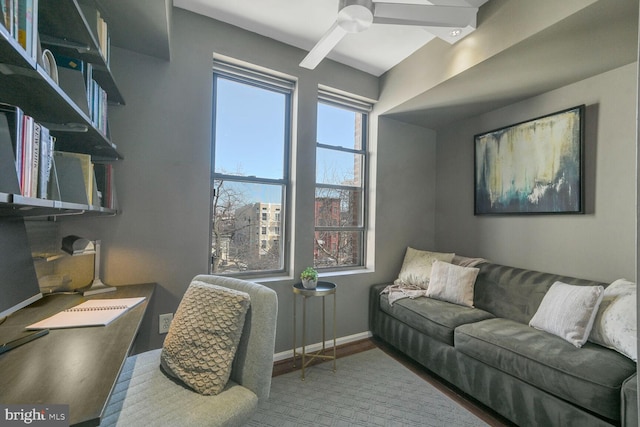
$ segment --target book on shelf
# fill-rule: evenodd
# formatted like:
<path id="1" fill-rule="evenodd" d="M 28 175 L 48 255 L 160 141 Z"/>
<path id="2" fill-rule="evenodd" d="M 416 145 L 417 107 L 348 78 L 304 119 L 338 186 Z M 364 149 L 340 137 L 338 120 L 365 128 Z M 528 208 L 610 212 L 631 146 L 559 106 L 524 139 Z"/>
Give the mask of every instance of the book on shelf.
<path id="1" fill-rule="evenodd" d="M 37 42 L 38 0 L 0 0 L 2 23 L 11 35 L 25 51 L 29 57 L 35 59 L 37 54 L 38 43 Z"/>
<path id="2" fill-rule="evenodd" d="M 89 106 L 90 117 L 93 125 L 97 129 L 104 135 L 107 136 L 107 92 L 93 79 L 93 67 L 91 63 L 86 63 L 84 69 L 84 73 L 87 90 L 87 102 Z"/>
<path id="3" fill-rule="evenodd" d="M 40 128 L 40 166 L 38 172 L 38 190 L 37 197 L 43 199 L 47 199 L 52 166 L 52 160 L 55 143 L 55 138 L 50 133 L 49 129 L 41 125 Z"/>
<path id="4" fill-rule="evenodd" d="M 103 135 L 107 135 L 107 93 L 95 80 L 91 79 L 89 89 L 90 97 L 89 95 L 90 103 L 89 101 L 92 123 Z"/>
<path id="5" fill-rule="evenodd" d="M 46 127 L 38 123 L 31 117 L 25 114 L 19 107 L 6 104 L 0 104 L 0 148 L 1 158 L 0 162 L 2 173 L 0 183 L 0 192 L 21 195 L 25 197 L 34 197 L 47 198 L 47 189 L 51 171 L 51 156 L 55 139 Z"/>
<path id="6" fill-rule="evenodd" d="M 32 127 L 33 135 L 31 145 L 31 162 L 28 169 L 29 179 L 29 186 L 27 190 L 29 197 L 37 197 L 38 195 L 39 172 L 40 164 L 41 125 L 33 120 Z"/>
<path id="7" fill-rule="evenodd" d="M 25 114 L 23 115 L 22 130 L 22 140 L 17 143 L 19 143 L 18 156 L 17 160 L 20 164 L 20 173 L 19 178 L 20 182 L 21 194 L 26 197 L 29 197 L 31 170 L 31 165 L 33 154 L 33 129 L 34 121 L 32 117 Z"/>
<path id="8" fill-rule="evenodd" d="M 56 61 L 57 66 L 66 68 L 71 69 L 77 71 L 83 72 L 87 64 L 83 61 L 74 57 L 63 55 L 58 53 L 54 53 L 54 57 Z"/>
<path id="9" fill-rule="evenodd" d="M 33 139 L 28 145 L 30 151 L 31 162 L 24 165 L 25 173 L 25 177 L 30 177 L 29 182 L 23 189 L 23 195 L 29 197 L 47 199 L 48 183 L 50 179 L 52 155 L 55 138 L 50 134 L 49 129 L 34 120 L 32 124 L 33 128 L 31 134 Z"/>
<path id="10" fill-rule="evenodd" d="M 104 59 L 107 66 L 109 66 L 110 58 L 110 38 L 109 34 L 108 25 L 106 21 L 102 17 L 99 11 L 96 11 L 97 17 L 97 32 L 99 47 L 102 53 Z"/>
<path id="11" fill-rule="evenodd" d="M 91 31 L 94 35 L 97 43 L 97 46 L 107 66 L 109 65 L 110 55 L 110 39 L 108 25 L 102 16 L 102 15 L 93 2 L 85 1 L 80 1 L 79 3 L 85 18 Z"/>
<path id="12" fill-rule="evenodd" d="M 102 206 L 109 209 L 117 210 L 118 206 L 115 189 L 115 184 L 114 169 L 112 164 L 106 164 L 96 163 L 94 166 L 97 190 L 100 194 Z"/>
<path id="13" fill-rule="evenodd" d="M 7 30 L 10 36 L 12 37 L 14 36 L 13 31 L 12 18 L 14 13 L 13 12 L 14 0 L 0 0 L 0 6 L 1 12 L 2 24 Z"/>

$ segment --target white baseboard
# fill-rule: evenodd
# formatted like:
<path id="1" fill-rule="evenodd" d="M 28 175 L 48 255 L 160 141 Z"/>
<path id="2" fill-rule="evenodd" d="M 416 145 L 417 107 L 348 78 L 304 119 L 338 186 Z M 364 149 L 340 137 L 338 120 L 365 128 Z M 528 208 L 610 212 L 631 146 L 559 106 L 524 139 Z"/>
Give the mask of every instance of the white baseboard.
<path id="1" fill-rule="evenodd" d="M 336 346 L 353 342 L 368 338 L 370 338 L 372 335 L 370 331 L 367 331 L 360 333 L 338 338 L 336 338 Z M 274 362 L 293 358 L 293 350 L 286 350 L 288 351 L 281 352 L 274 354 Z M 306 345 L 305 351 L 308 353 L 317 351 L 322 349 L 322 342 Z M 325 348 L 331 348 L 333 345 L 333 340 L 326 340 L 325 343 Z M 298 347 L 296 350 L 297 354 L 302 352 L 302 347 Z"/>

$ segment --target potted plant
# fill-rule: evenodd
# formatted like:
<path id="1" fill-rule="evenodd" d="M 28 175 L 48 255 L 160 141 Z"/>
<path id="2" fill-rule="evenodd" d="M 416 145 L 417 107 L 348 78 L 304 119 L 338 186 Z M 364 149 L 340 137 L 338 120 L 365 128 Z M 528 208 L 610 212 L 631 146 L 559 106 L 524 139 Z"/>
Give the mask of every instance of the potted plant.
<path id="1" fill-rule="evenodd" d="M 311 267 L 307 267 L 301 274 L 300 276 L 304 288 L 311 289 L 315 288 L 317 286 L 318 276 L 318 272 Z"/>

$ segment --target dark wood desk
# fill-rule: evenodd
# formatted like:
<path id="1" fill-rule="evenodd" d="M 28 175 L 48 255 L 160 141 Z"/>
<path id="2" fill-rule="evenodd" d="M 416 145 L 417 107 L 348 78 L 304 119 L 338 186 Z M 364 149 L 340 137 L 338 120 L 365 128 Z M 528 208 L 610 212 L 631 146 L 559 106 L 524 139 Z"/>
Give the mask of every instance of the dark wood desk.
<path id="1" fill-rule="evenodd" d="M 146 300 L 106 326 L 51 330 L 49 334 L 0 355 L 0 402 L 4 404 L 69 404 L 70 425 L 98 425 L 102 413 L 125 360 L 131 348 L 149 301 L 155 288 L 155 283 L 119 287 L 117 291 L 86 297 L 79 295 L 59 295 L 47 296 L 10 316 L 0 327 L 0 341 L 4 341 L 17 334 L 30 324 L 89 299 L 146 296 Z"/>

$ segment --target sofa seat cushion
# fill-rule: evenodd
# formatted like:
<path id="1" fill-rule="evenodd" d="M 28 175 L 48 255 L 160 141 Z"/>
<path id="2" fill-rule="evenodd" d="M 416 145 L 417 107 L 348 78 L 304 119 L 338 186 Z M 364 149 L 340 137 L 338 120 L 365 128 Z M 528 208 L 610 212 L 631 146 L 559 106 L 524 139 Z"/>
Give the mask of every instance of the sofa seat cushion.
<path id="1" fill-rule="evenodd" d="M 380 295 L 380 307 L 382 311 L 403 322 L 420 332 L 449 345 L 453 345 L 454 333 L 455 328 L 464 324 L 492 318 L 492 314 L 482 310 L 424 297 L 413 299 L 405 298 L 397 301 L 391 306 L 386 295 Z"/>
<path id="2" fill-rule="evenodd" d="M 459 326 L 455 332 L 455 344 L 456 350 L 558 397 L 610 419 L 616 420 L 620 419 L 620 399 L 621 387 L 625 380 L 637 371 L 634 362 L 616 352 L 588 342 L 581 348 L 577 348 L 559 337 L 508 319 L 495 318 Z"/>

